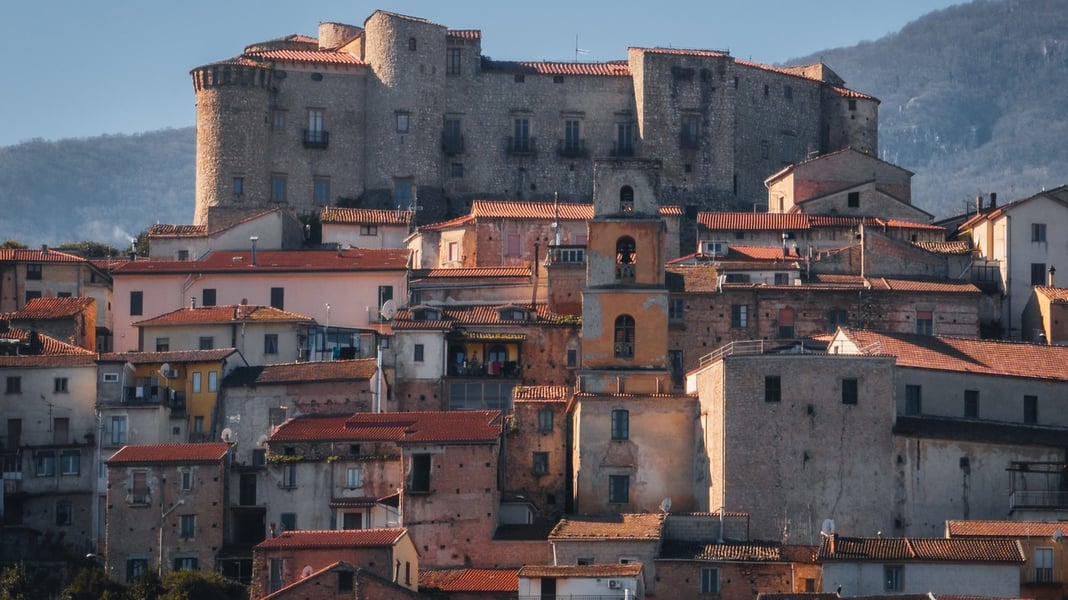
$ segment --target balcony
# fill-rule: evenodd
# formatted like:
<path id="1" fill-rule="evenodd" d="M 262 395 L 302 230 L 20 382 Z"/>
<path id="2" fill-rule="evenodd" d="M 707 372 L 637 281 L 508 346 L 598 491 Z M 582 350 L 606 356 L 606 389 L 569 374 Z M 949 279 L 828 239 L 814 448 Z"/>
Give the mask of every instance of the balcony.
<path id="1" fill-rule="evenodd" d="M 1063 582 L 1063 576 L 1060 569 L 1055 569 L 1052 567 L 1035 567 L 1026 569 L 1024 574 L 1021 580 L 1021 584 L 1028 585 L 1055 585 L 1060 586 Z"/>
<path id="2" fill-rule="evenodd" d="M 1015 490 L 1010 495 L 1010 510 L 1025 508 L 1040 508 L 1059 509 L 1068 508 L 1068 492 L 1064 491 L 1044 490 Z"/>
<path id="3" fill-rule="evenodd" d="M 609 155 L 616 158 L 623 158 L 635 156 L 635 150 L 632 143 L 621 144 L 617 141 L 615 141 Z"/>
<path id="4" fill-rule="evenodd" d="M 329 141 L 329 136 L 328 131 L 311 129 L 303 129 L 303 144 L 305 148 L 314 149 L 323 149 L 327 148 Z"/>
<path id="5" fill-rule="evenodd" d="M 616 280 L 620 282 L 634 282 L 635 278 L 635 265 L 631 264 L 616 264 Z"/>
<path id="6" fill-rule="evenodd" d="M 634 345 L 630 342 L 614 342 L 614 355 L 618 358 L 633 358 L 634 354 Z"/>
<path id="7" fill-rule="evenodd" d="M 464 138 L 462 134 L 449 133 L 443 132 L 441 138 L 441 147 L 443 152 L 447 155 L 456 155 L 464 153 L 465 147 L 464 142 Z"/>
<path id="8" fill-rule="evenodd" d="M 580 139 L 558 139 L 557 155 L 564 158 L 589 158 L 589 153 L 585 146 L 584 140 Z"/>
<path id="9" fill-rule="evenodd" d="M 519 138 L 507 137 L 505 140 L 505 153 L 512 156 L 534 156 L 536 153 L 536 138 L 530 137 L 523 137 Z"/>

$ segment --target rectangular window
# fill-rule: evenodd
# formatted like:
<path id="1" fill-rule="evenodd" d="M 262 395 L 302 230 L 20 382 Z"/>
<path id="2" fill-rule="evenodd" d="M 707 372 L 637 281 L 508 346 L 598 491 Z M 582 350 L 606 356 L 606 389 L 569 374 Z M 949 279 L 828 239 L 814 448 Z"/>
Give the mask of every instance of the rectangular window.
<path id="1" fill-rule="evenodd" d="M 70 450 L 61 452 L 61 475 L 74 476 L 80 475 L 80 452 L 76 450 L 71 451 Z"/>
<path id="2" fill-rule="evenodd" d="M 327 178 L 318 177 L 314 179 L 313 190 L 313 198 L 316 205 L 326 205 L 329 203 L 330 195 L 330 180 Z"/>
<path id="3" fill-rule="evenodd" d="M 272 287 L 270 291 L 270 307 L 280 310 L 284 310 L 285 289 L 282 287 Z"/>
<path id="4" fill-rule="evenodd" d="M 902 591 L 904 588 L 904 566 L 888 565 L 884 567 L 884 589 L 887 591 Z"/>
<path id="5" fill-rule="evenodd" d="M 285 202 L 287 195 L 287 177 L 283 174 L 273 174 L 271 178 L 271 200 L 275 202 Z"/>
<path id="6" fill-rule="evenodd" d="M 633 144 L 634 134 L 634 123 L 629 121 L 617 123 L 616 129 L 617 137 L 614 150 L 614 156 L 624 157 L 633 156 L 634 152 Z"/>
<path id="7" fill-rule="evenodd" d="M 218 371 L 208 371 L 208 392 L 217 392 L 218 388 Z"/>
<path id="8" fill-rule="evenodd" d="M 31 300 L 41 298 L 43 297 L 41 291 L 33 291 L 27 290 L 24 297 L 26 303 L 29 303 Z"/>
<path id="9" fill-rule="evenodd" d="M 292 464 L 287 464 L 283 466 L 282 485 L 285 488 L 292 488 L 296 487 L 296 465 Z"/>
<path id="10" fill-rule="evenodd" d="M 1054 549 L 1049 547 L 1039 547 L 1034 549 L 1034 577 L 1033 581 L 1037 583 L 1054 583 L 1054 569 L 1053 565 L 1054 555 Z"/>
<path id="11" fill-rule="evenodd" d="M 114 416 L 111 418 L 110 437 L 110 441 L 112 445 L 125 445 L 127 440 L 126 431 L 126 426 L 127 422 L 125 416 Z"/>
<path id="12" fill-rule="evenodd" d="M 567 357 L 566 359 L 568 368 L 576 368 L 578 365 L 578 353 L 576 349 L 567 349 Z"/>
<path id="13" fill-rule="evenodd" d="M 414 204 L 414 200 L 412 192 L 412 180 L 407 178 L 397 178 L 394 182 L 394 198 L 395 202 L 403 207 L 407 207 Z"/>
<path id="14" fill-rule="evenodd" d="M 65 377 L 55 377 L 54 380 L 54 393 L 68 393 L 68 388 L 69 380 Z"/>
<path id="15" fill-rule="evenodd" d="M 461 74 L 462 56 L 462 48 L 447 48 L 446 53 L 447 51 L 446 75 L 451 76 L 457 76 Z"/>
<path id="16" fill-rule="evenodd" d="M 734 328 L 744 328 L 748 326 L 748 322 L 747 305 L 732 305 L 731 310 L 731 326 Z"/>
<path id="17" fill-rule="evenodd" d="M 785 138 L 782 143 L 782 161 L 785 163 L 794 163 L 794 140 L 791 138 Z"/>
<path id="18" fill-rule="evenodd" d="M 363 484 L 362 481 L 362 469 L 358 467 L 348 467 L 347 472 L 347 486 L 350 488 L 361 488 Z"/>
<path id="19" fill-rule="evenodd" d="M 46 453 L 41 453 L 36 455 L 36 477 L 51 477 L 55 475 L 55 455 L 50 452 Z"/>
<path id="20" fill-rule="evenodd" d="M 411 491 L 418 493 L 430 493 L 431 454 L 413 454 L 411 457 L 411 472 L 410 477 Z"/>
<path id="21" fill-rule="evenodd" d="M 397 133 L 408 133 L 410 126 L 410 113 L 404 112 L 395 112 L 396 130 Z"/>
<path id="22" fill-rule="evenodd" d="M 521 238 L 519 234 L 513 234 L 507 234 L 506 243 L 506 256 L 519 256 L 521 253 Z"/>
<path id="23" fill-rule="evenodd" d="M 134 504 L 147 504 L 149 501 L 149 491 L 147 483 L 147 477 L 148 473 L 145 471 L 136 471 L 132 473 L 130 502 Z"/>
<path id="24" fill-rule="evenodd" d="M 363 528 L 363 513 L 343 513 L 342 529 L 347 530 L 357 530 Z M 350 577 L 351 579 L 351 573 L 349 573 Z M 350 586 L 349 590 L 351 590 Z"/>
<path id="25" fill-rule="evenodd" d="M 217 290 L 214 288 L 206 288 L 202 290 L 202 306 L 209 307 L 216 306 L 217 302 Z"/>
<path id="26" fill-rule="evenodd" d="M 827 318 L 828 320 L 828 332 L 832 333 L 836 332 L 839 327 L 848 327 L 848 312 L 840 309 L 833 309 L 828 312 Z"/>
<path id="27" fill-rule="evenodd" d="M 460 260 L 459 255 L 459 246 L 458 242 L 448 242 L 448 260 L 451 262 Z"/>
<path id="28" fill-rule="evenodd" d="M 297 513 L 282 513 L 280 518 L 281 526 L 283 531 L 292 531 L 297 529 Z"/>
<path id="29" fill-rule="evenodd" d="M 284 559 L 272 558 L 270 561 L 269 592 L 274 592 L 284 586 Z"/>
<path id="30" fill-rule="evenodd" d="M 192 393 L 200 393 L 202 390 L 202 372 L 194 372 L 192 375 Z"/>
<path id="31" fill-rule="evenodd" d="M 1042 223 L 1032 223 L 1032 242 L 1046 242 L 1046 224 Z"/>
<path id="32" fill-rule="evenodd" d="M 858 208 L 860 201 L 860 192 L 849 192 L 847 196 L 847 206 L 851 208 Z"/>
<path id="33" fill-rule="evenodd" d="M 916 311 L 916 333 L 922 335 L 932 335 L 933 331 L 933 311 Z"/>
<path id="34" fill-rule="evenodd" d="M 906 398 L 905 411 L 906 415 L 919 415 L 922 411 L 922 388 L 918 385 L 905 385 Z"/>
<path id="35" fill-rule="evenodd" d="M 576 119 L 566 119 L 564 122 L 564 133 L 563 148 L 565 153 L 570 154 L 577 153 L 581 148 L 581 138 L 580 121 Z"/>
<path id="36" fill-rule="evenodd" d="M 776 403 L 781 402 L 781 376 L 765 376 L 765 402 L 769 402 Z"/>
<path id="37" fill-rule="evenodd" d="M 424 344 L 414 344 L 414 353 L 413 360 L 416 362 L 424 362 Z"/>
<path id="38" fill-rule="evenodd" d="M 184 539 L 190 539 L 195 537 L 195 533 L 196 515 L 180 515 L 179 520 L 180 531 L 179 536 Z"/>
<path id="39" fill-rule="evenodd" d="M 854 405 L 858 404 L 858 379 L 853 378 L 842 379 L 842 404 L 850 405 Z"/>
<path id="40" fill-rule="evenodd" d="M 193 421 L 192 431 L 195 433 L 204 433 L 204 417 L 199 415 L 198 416 L 194 416 Z"/>
<path id="41" fill-rule="evenodd" d="M 530 125 L 529 118 L 515 118 L 513 125 L 514 132 L 513 149 L 516 152 L 528 152 L 531 150 L 530 135 Z"/>
<path id="42" fill-rule="evenodd" d="M 309 108 L 307 111 L 307 123 L 308 127 L 307 136 L 309 141 L 321 143 L 324 131 L 324 110 L 320 108 Z"/>
<path id="43" fill-rule="evenodd" d="M 40 264 L 26 264 L 26 280 L 41 280 L 43 272 L 43 266 Z"/>
<path id="44" fill-rule="evenodd" d="M 684 320 L 684 307 L 685 303 L 683 298 L 673 298 L 669 300 L 669 320 L 676 321 Z"/>
<path id="45" fill-rule="evenodd" d="M 701 577 L 700 592 L 704 594 L 715 594 L 719 592 L 718 583 L 719 585 L 718 568 L 701 568 Z"/>
<path id="46" fill-rule="evenodd" d="M 239 196 L 243 195 L 244 177 L 240 176 L 236 176 L 232 178 L 232 191 L 235 196 Z"/>
<path id="47" fill-rule="evenodd" d="M 611 503 L 625 503 L 629 502 L 629 476 L 621 475 L 609 475 L 609 497 L 608 501 Z"/>
<path id="48" fill-rule="evenodd" d="M 156 352 L 165 352 L 169 351 L 169 337 L 161 337 L 156 339 L 155 344 Z"/>
<path id="49" fill-rule="evenodd" d="M 264 334 L 264 354 L 270 355 L 274 355 L 278 354 L 278 334 Z"/>
<path id="50" fill-rule="evenodd" d="M 198 559 L 195 557 L 176 557 L 174 561 L 174 571 L 187 570 L 198 570 Z"/>
<path id="51" fill-rule="evenodd" d="M 211 336 L 200 336 L 199 339 L 199 350 L 210 350 L 214 349 L 214 338 Z"/>
<path id="52" fill-rule="evenodd" d="M 455 162 L 450 164 L 450 177 L 455 178 L 464 178 L 464 167 L 463 163 Z"/>
<path id="53" fill-rule="evenodd" d="M 119 381 L 119 373 L 104 373 L 102 377 L 102 381 L 106 383 L 115 383 Z"/>
<path id="54" fill-rule="evenodd" d="M 179 471 L 180 481 L 180 491 L 189 491 L 193 490 L 194 476 L 192 469 L 183 469 Z"/>
<path id="55" fill-rule="evenodd" d="M 1047 271 L 1045 263 L 1031 263 L 1031 280 L 1030 285 L 1035 286 L 1041 286 L 1046 284 L 1046 275 Z"/>
<path id="56" fill-rule="evenodd" d="M 1025 424 L 1037 424 L 1038 420 L 1038 397 L 1033 395 L 1024 395 L 1024 411 L 1023 418 Z"/>
<path id="57" fill-rule="evenodd" d="M 620 409 L 611 411 L 611 440 L 629 440 L 629 411 Z"/>
<path id="58" fill-rule="evenodd" d="M 148 563 L 147 559 L 141 558 L 132 558 L 126 560 L 126 583 L 132 583 L 147 573 Z"/>
<path id="59" fill-rule="evenodd" d="M 532 472 L 536 475 L 544 475 L 548 473 L 549 469 L 549 454 L 546 452 L 533 452 L 532 457 Z"/>
<path id="60" fill-rule="evenodd" d="M 765 140 L 760 141 L 760 157 L 764 159 L 769 158 L 769 143 Z"/>
<path id="61" fill-rule="evenodd" d="M 964 418 L 979 418 L 979 390 L 964 390 Z"/>
<path id="62" fill-rule="evenodd" d="M 783 94 L 785 99 L 790 100 L 793 98 L 792 91 L 792 86 L 788 85 L 784 85 L 783 90 Z"/>
<path id="63" fill-rule="evenodd" d="M 376 225 L 360 225 L 360 236 L 378 236 L 378 230 Z"/>
<path id="64" fill-rule="evenodd" d="M 143 314 L 143 291 L 130 291 L 130 316 L 139 316 Z"/>
<path id="65" fill-rule="evenodd" d="M 21 393 L 21 376 L 7 376 L 6 379 L 5 393 L 10 394 L 17 394 Z"/>
<path id="66" fill-rule="evenodd" d="M 285 129 L 286 117 L 286 110 L 276 109 L 272 111 L 272 126 L 273 130 L 280 131 Z"/>
<path id="67" fill-rule="evenodd" d="M 696 114 L 683 114 L 681 118 L 680 147 L 686 149 L 695 149 L 699 146 L 700 126 L 700 116 Z"/>
<path id="68" fill-rule="evenodd" d="M 553 429 L 553 413 L 552 409 L 544 408 L 538 410 L 537 416 L 538 420 L 538 431 L 543 433 L 546 432 L 551 432 Z"/>

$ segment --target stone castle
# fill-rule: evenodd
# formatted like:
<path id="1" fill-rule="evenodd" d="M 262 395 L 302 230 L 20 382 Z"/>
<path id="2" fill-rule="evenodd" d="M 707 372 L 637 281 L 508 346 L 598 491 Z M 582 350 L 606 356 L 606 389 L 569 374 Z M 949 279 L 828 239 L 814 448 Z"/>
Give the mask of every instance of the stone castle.
<path id="1" fill-rule="evenodd" d="M 248 46 L 240 56 L 191 70 L 197 101 L 197 159 L 195 224 L 206 224 L 209 210 L 243 214 L 281 205 L 307 215 L 329 205 L 418 209 L 418 222 L 440 220 L 465 212 L 472 198 L 592 201 L 593 161 L 602 158 L 651 158 L 660 160 L 662 201 L 684 206 L 689 220 L 700 210 L 750 210 L 766 201 L 765 177 L 811 155 L 849 147 L 876 154 L 878 99 L 844 88 L 842 79 L 822 64 L 782 69 L 741 60 L 724 51 L 629 47 L 626 60 L 599 63 L 505 62 L 482 56 L 480 30 L 453 30 L 422 19 L 376 10 L 361 26 L 321 23 L 318 39 L 296 35 Z"/>

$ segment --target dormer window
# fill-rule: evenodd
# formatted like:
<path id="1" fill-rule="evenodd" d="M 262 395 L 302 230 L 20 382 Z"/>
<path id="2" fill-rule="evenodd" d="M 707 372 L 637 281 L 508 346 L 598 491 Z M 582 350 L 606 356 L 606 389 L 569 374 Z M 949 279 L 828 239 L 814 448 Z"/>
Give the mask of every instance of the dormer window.
<path id="1" fill-rule="evenodd" d="M 436 308 L 430 307 L 417 307 L 412 309 L 412 320 L 417 321 L 430 321 L 439 320 L 442 318 L 441 311 Z"/>
<path id="2" fill-rule="evenodd" d="M 619 194 L 620 202 L 620 213 L 632 213 L 634 210 L 634 194 L 633 189 L 629 186 L 623 186 L 620 190 Z"/>
<path id="3" fill-rule="evenodd" d="M 516 307 L 503 307 L 498 312 L 498 318 L 503 321 L 525 321 L 529 320 L 530 316 L 528 311 L 524 309 Z"/>

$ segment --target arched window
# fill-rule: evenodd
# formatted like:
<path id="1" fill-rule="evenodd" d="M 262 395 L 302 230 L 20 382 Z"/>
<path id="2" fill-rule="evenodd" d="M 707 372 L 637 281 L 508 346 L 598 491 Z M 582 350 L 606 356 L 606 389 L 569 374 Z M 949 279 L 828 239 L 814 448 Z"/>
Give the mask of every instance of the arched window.
<path id="1" fill-rule="evenodd" d="M 636 244 L 632 237 L 627 236 L 617 239 L 616 250 L 616 279 L 619 281 L 634 281 L 635 275 Z"/>
<path id="2" fill-rule="evenodd" d="M 620 213 L 631 213 L 634 209 L 634 194 L 633 189 L 628 185 L 626 185 L 621 188 L 619 193 L 620 207 Z"/>
<path id="3" fill-rule="evenodd" d="M 631 315 L 621 315 L 615 319 L 614 334 L 614 355 L 618 358 L 633 358 L 634 352 L 635 320 Z"/>

